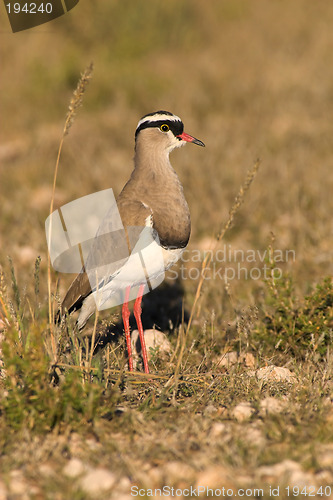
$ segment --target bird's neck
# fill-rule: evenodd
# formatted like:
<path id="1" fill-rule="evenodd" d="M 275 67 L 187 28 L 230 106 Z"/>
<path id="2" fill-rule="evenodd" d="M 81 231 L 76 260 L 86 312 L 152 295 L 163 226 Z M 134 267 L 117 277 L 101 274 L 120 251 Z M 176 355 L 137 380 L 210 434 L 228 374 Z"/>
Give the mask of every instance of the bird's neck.
<path id="1" fill-rule="evenodd" d="M 145 143 L 140 142 L 136 144 L 134 160 L 135 168 L 134 172 L 141 175 L 141 172 L 145 172 L 145 176 L 149 176 L 157 178 L 161 176 L 163 178 L 179 178 L 172 167 L 169 158 L 169 152 L 165 150 L 161 151 L 158 145 L 149 145 L 149 148 Z"/>
<path id="2" fill-rule="evenodd" d="M 138 143 L 135 152 L 135 167 L 130 179 L 120 195 L 120 198 L 127 198 L 136 199 L 151 209 L 153 214 L 154 226 L 158 233 L 162 245 L 166 247 L 179 248 L 186 246 L 190 235 L 190 217 L 189 208 L 186 201 L 181 183 L 169 160 L 169 155 L 167 151 L 163 152 L 153 146 L 146 149 L 145 147 Z"/>

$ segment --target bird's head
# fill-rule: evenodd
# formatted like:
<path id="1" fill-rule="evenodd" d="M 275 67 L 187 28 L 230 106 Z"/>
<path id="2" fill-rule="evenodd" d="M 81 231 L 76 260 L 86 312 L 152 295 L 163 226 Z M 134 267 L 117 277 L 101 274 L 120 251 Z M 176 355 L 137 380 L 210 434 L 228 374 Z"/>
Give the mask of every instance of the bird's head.
<path id="1" fill-rule="evenodd" d="M 148 114 L 141 118 L 136 129 L 135 135 L 136 143 L 143 142 L 148 146 L 158 148 L 162 151 L 169 153 L 175 148 L 183 146 L 187 142 L 193 143 L 201 146 L 205 146 L 203 142 L 189 135 L 184 132 L 184 126 L 182 121 L 178 116 L 166 111 L 159 111 Z"/>

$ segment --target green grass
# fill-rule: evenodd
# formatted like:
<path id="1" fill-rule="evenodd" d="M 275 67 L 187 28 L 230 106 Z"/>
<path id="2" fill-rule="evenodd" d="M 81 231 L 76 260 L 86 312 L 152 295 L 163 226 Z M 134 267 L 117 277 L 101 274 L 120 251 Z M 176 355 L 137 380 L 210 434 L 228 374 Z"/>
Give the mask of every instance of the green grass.
<path id="1" fill-rule="evenodd" d="M 54 362 L 49 329 L 42 310 L 32 311 L 28 296 L 21 296 L 13 268 L 11 274 L 12 294 L 5 289 L 6 278 L 2 277 L 1 312 L 8 325 L 2 345 L 5 378 L 1 381 L 0 434 L 5 470 L 10 470 L 21 452 L 17 442 L 30 443 L 32 451 L 46 435 L 51 442 L 49 452 L 58 469 L 65 461 L 52 448 L 61 436 L 78 435 L 82 448 L 91 433 L 101 446 L 91 458 L 89 451 L 79 452 L 89 464 L 115 468 L 119 476 L 130 475 L 135 484 L 148 487 L 131 461 L 154 464 L 165 464 L 181 460 L 189 464 L 194 478 L 203 468 L 219 464 L 231 469 L 253 471 L 263 465 L 273 464 L 288 458 L 301 464 L 305 470 L 320 472 L 315 450 L 333 440 L 333 432 L 330 402 L 332 370 L 333 366 L 329 340 L 332 333 L 332 281 L 328 278 L 300 303 L 287 276 L 284 280 L 267 280 L 257 319 L 243 316 L 239 321 L 232 343 L 244 353 L 254 353 L 256 366 L 262 366 L 268 361 L 288 365 L 296 375 L 295 383 L 257 380 L 243 363 L 221 369 L 216 361 L 223 348 L 214 331 L 214 322 L 203 329 L 192 327 L 181 341 L 185 351 L 180 359 L 181 350 L 176 338 L 171 341 L 176 355 L 174 360 L 162 360 L 155 351 L 151 365 L 155 367 L 150 378 L 139 373 L 130 374 L 124 370 L 124 342 L 116 357 L 112 357 L 109 345 L 94 355 L 90 364 L 90 341 L 73 330 L 73 321 L 66 322 L 53 333 L 56 339 L 57 358 Z M 255 411 L 249 421 L 240 424 L 231 417 L 237 403 L 248 401 Z M 273 397 L 285 405 L 282 413 L 262 415 L 260 404 L 267 397 Z M 222 442 L 209 438 L 211 429 L 218 422 L 226 425 Z M 72 487 L 65 480 L 57 485 L 59 491 L 69 495 Z M 247 441 L 254 427 L 261 437 L 259 441 Z M 34 476 L 22 459 L 26 476 L 34 481 Z M 115 465 L 112 457 L 121 452 L 123 459 Z M 47 492 L 52 483 L 47 479 L 43 491 Z M 247 330 L 247 348 L 244 338 L 245 325 Z M 35 270 L 36 290 L 39 278 Z M 181 360 L 178 373 L 177 359 Z"/>
<path id="2" fill-rule="evenodd" d="M 299 360 L 307 358 L 317 353 L 319 359 L 325 358 L 332 341 L 333 314 L 332 310 L 333 302 L 332 278 L 328 277 L 300 302 L 293 291 L 293 284 L 291 276 L 285 276 L 280 282 L 272 279 L 268 286 L 266 301 L 264 305 L 264 315 L 260 327 L 254 336 L 254 342 L 259 342 L 266 355 L 270 352 L 281 352 Z"/>

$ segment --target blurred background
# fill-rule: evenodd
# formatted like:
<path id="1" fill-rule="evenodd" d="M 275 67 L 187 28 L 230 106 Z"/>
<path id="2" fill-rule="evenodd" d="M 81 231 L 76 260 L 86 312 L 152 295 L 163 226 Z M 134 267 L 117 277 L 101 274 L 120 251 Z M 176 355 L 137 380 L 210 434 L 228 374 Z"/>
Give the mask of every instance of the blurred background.
<path id="1" fill-rule="evenodd" d="M 46 276 L 47 259 L 44 223 L 49 211 L 55 163 L 69 101 L 82 71 L 93 60 L 94 74 L 74 123 L 65 141 L 58 176 L 55 207 L 87 194 L 110 187 L 118 194 L 131 173 L 135 128 L 142 115 L 160 109 L 171 111 L 183 119 L 186 131 L 205 142 L 205 149 L 188 146 L 173 153 L 171 160 L 183 184 L 192 215 L 191 249 L 203 251 L 209 247 L 221 224 L 227 220 L 230 208 L 249 167 L 260 157 L 260 170 L 223 244 L 229 244 L 236 249 L 264 251 L 273 240 L 275 249 L 295 251 L 296 261 L 281 263 L 283 269 L 292 273 L 301 292 L 332 272 L 333 196 L 333 63 L 333 4 L 328 2 L 237 0 L 230 2 L 226 0 L 180 0 L 134 2 L 127 0 L 82 0 L 70 13 L 37 28 L 12 35 L 3 4 L 0 8 L 1 24 L 0 39 L 1 70 L 0 91 L 1 122 L 0 167 L 0 262 L 5 271 L 8 267 L 7 254 L 12 257 L 20 283 L 29 290 L 36 257 L 42 256 L 42 276 Z M 202 304 L 201 312 L 214 310 L 228 319 L 228 308 L 223 281 L 217 280 L 206 285 L 209 291 Z M 242 279 L 230 282 L 235 305 L 255 303 L 262 281 Z M 183 285 L 189 302 L 198 282 L 188 279 Z M 60 295 L 64 292 L 71 276 L 61 276 Z M 40 281 L 46 304 L 46 279 Z"/>

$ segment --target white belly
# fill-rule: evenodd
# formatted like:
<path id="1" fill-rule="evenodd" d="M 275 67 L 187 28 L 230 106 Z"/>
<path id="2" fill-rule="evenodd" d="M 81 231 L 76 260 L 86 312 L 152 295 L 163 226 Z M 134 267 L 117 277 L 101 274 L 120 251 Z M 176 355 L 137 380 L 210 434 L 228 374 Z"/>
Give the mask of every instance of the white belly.
<path id="1" fill-rule="evenodd" d="M 143 294 L 147 293 L 161 284 L 165 276 L 165 271 L 178 261 L 185 248 L 179 249 L 166 249 L 160 246 L 159 242 L 153 238 L 151 230 L 147 226 L 147 231 L 144 230 L 131 254 L 125 264 L 114 274 L 114 267 L 112 268 L 113 274 L 108 273 L 108 266 L 101 266 L 91 272 L 87 271 L 89 279 L 93 292 L 87 297 L 83 303 L 78 320 L 79 329 L 83 327 L 90 316 L 94 313 L 96 309 L 101 310 L 114 307 L 125 302 L 125 291 L 130 287 L 129 301 L 133 300 L 137 297 L 140 286 L 144 285 Z"/>

